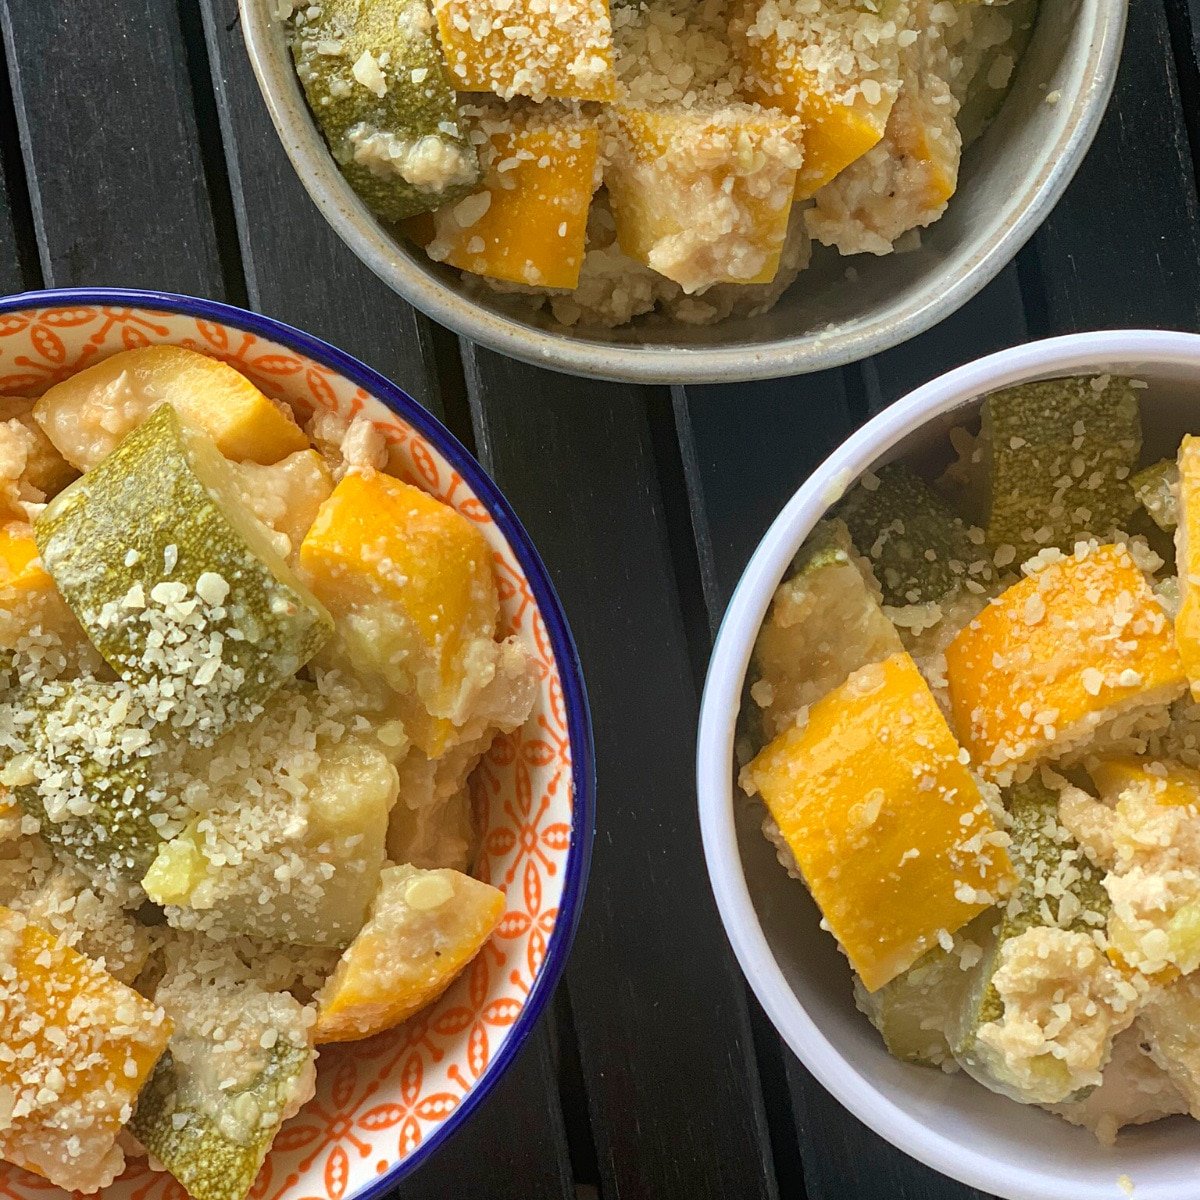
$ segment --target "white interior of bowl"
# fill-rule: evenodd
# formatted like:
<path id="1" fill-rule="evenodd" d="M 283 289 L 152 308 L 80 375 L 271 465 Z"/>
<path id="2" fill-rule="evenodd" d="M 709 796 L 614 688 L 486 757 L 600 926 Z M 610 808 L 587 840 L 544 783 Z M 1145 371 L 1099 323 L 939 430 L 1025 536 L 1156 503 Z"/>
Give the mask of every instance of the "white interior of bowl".
<path id="1" fill-rule="evenodd" d="M 877 1033 L 853 1005 L 850 969 L 829 935 L 819 929 L 817 910 L 803 887 L 786 875 L 760 831 L 761 810 L 734 792 L 732 750 L 734 724 L 749 653 L 775 587 L 797 549 L 820 516 L 864 470 L 902 456 L 945 453 L 945 430 L 972 415 L 985 392 L 1017 382 L 1086 371 L 1133 373 L 1151 386 L 1141 396 L 1147 452 L 1153 456 L 1175 445 L 1184 432 L 1200 432 L 1200 336 L 1150 331 L 1077 334 L 1004 351 L 941 377 L 911 394 L 859 431 L 814 473 L 769 530 L 748 566 L 727 612 L 711 662 L 701 714 L 698 753 L 698 790 L 706 856 L 722 919 L 744 971 L 776 1027 L 806 1066 L 854 1114 L 907 1153 L 975 1187 L 1015 1200 L 1088 1200 L 1124 1196 L 1116 1180 L 1126 1174 L 1134 1181 L 1138 1200 L 1190 1200 L 1199 1193 L 1200 1128 L 1182 1117 L 1123 1133 L 1112 1149 L 1046 1112 L 996 1096 L 968 1078 L 900 1063 L 888 1055 Z"/>
<path id="2" fill-rule="evenodd" d="M 799 373 L 841 365 L 886 349 L 935 324 L 975 294 L 1009 261 L 1057 200 L 1090 144 L 1114 82 L 1126 12 L 1126 0 L 1042 0 L 1038 22 L 999 117 L 964 158 L 957 191 L 944 217 L 922 235 L 921 248 L 902 254 L 845 258 L 824 251 L 768 315 L 705 326 L 644 319 L 619 330 L 570 330 L 525 317 L 512 298 L 465 288 L 458 272 L 434 263 L 377 222 L 344 181 L 309 115 L 276 12 L 277 0 L 239 0 L 247 46 L 277 130 L 306 188 L 338 233 L 377 274 L 420 309 L 460 334 L 526 361 L 606 378 L 664 382 L 747 379 Z M 845 274 L 851 264 L 858 276 L 851 282 Z"/>

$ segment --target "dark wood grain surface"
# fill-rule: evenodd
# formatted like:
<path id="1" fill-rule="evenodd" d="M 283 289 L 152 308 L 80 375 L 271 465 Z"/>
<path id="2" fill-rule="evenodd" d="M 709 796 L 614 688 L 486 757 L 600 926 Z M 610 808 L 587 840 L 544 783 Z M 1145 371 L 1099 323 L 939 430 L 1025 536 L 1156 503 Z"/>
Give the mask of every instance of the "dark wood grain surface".
<path id="1" fill-rule="evenodd" d="M 1200 0 L 1132 0 L 1125 56 L 1112 106 L 1078 178 L 1016 262 L 954 316 L 902 347 L 839 371 L 751 385 L 648 389 L 584 382 L 507 361 L 437 331 L 364 268 L 319 215 L 284 156 L 252 76 L 232 0 L 0 0 L 0 290 L 101 283 L 177 290 L 243 303 L 320 335 L 372 364 L 445 419 L 500 482 L 546 557 L 578 638 L 594 710 L 598 772 L 598 830 L 590 892 L 564 986 L 507 1076 L 458 1136 L 398 1189 L 408 1200 L 802 1200 L 978 1200 L 979 1196 L 894 1151 L 834 1103 L 784 1047 L 749 995 L 723 935 L 708 886 L 696 820 L 692 755 L 697 699 L 712 635 L 743 566 L 768 523 L 817 463 L 862 422 L 938 372 L 1028 337 L 1116 324 L 1200 328 L 1200 223 L 1195 168 L 1200 130 Z"/>

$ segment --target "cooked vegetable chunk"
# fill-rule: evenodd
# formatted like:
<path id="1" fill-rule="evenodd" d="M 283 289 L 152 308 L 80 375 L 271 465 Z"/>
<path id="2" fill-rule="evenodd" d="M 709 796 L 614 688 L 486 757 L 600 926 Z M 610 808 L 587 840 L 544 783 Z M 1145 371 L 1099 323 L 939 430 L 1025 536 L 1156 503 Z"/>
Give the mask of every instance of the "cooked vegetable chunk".
<path id="1" fill-rule="evenodd" d="M 600 137 L 599 129 L 563 112 L 539 108 L 511 116 L 489 111 L 476 125 L 485 139 L 479 150 L 483 174 L 480 188 L 456 204 L 441 207 L 434 216 L 434 237 L 425 248 L 432 258 L 489 278 L 554 288 L 575 288 L 583 260 L 588 212 L 599 179 L 597 167 Z"/>
<path id="2" fill-rule="evenodd" d="M 177 928 L 248 934 L 270 940 L 317 946 L 346 946 L 362 926 L 380 881 L 389 811 L 397 798 L 397 771 L 370 737 L 350 734 L 309 689 L 282 692 L 255 723 L 235 729 L 205 754 L 205 764 L 193 769 L 200 782 L 204 810 L 182 833 L 163 845 L 142 883 L 148 897 L 167 908 L 168 921 Z"/>
<path id="3" fill-rule="evenodd" d="M 344 176 L 367 205 L 384 220 L 397 221 L 453 200 L 473 185 L 478 177 L 477 158 L 458 116 L 454 82 L 448 71 L 427 0 L 321 0 L 320 4 L 297 6 L 292 47 L 298 73 L 314 116 Z"/>
<path id="4" fill-rule="evenodd" d="M 332 492 L 335 482 L 328 466 L 318 450 L 309 449 L 294 453 L 274 464 L 266 465 L 250 462 L 233 464 L 233 471 L 243 503 L 261 523 L 276 534 L 276 550 L 291 562 L 297 557 L 300 545 L 315 519 L 320 507 Z"/>
<path id="5" fill-rule="evenodd" d="M 736 11 L 730 30 L 746 71 L 745 90 L 749 99 L 790 113 L 803 121 L 803 162 L 796 177 L 795 198 L 804 201 L 881 140 L 899 89 L 898 59 L 894 42 L 882 35 L 887 21 L 894 20 L 893 5 L 884 5 L 879 13 L 859 4 L 834 1 L 820 6 L 781 5 L 774 0 L 746 0 Z M 854 52 L 856 48 L 872 40 L 876 51 L 869 56 Z"/>
<path id="6" fill-rule="evenodd" d="M 882 588 L 885 602 L 894 606 L 944 601 L 964 585 L 970 573 L 981 585 L 991 580 L 991 572 L 979 547 L 973 545 L 968 528 L 913 470 L 902 464 L 892 464 L 865 476 L 839 507 L 838 514 L 847 525 L 856 548 L 867 557 Z"/>
<path id="7" fill-rule="evenodd" d="M 407 865 L 386 868 L 368 921 L 348 949 L 318 996 L 319 1010 L 315 1036 L 318 1043 L 366 1038 L 402 1022 L 443 992 L 489 939 L 505 911 L 502 891 L 453 870 L 422 871 Z"/>
<path id="8" fill-rule="evenodd" d="M 309 445 L 288 408 L 269 399 L 236 369 L 217 359 L 180 346 L 160 345 L 117 353 L 53 386 L 37 401 L 33 411 L 36 420 L 66 460 L 82 471 L 94 467 L 154 410 L 165 403 L 174 407 L 185 423 L 209 435 L 223 455 L 232 459 L 271 463 Z"/>
<path id="9" fill-rule="evenodd" d="M 1038 381 L 992 393 L 983 403 L 979 440 L 966 446 L 966 458 L 947 472 L 947 480 L 970 506 L 972 518 L 983 526 L 991 547 L 1011 546 L 1017 563 L 1050 545 L 1069 551 L 1080 536 L 1106 536 L 1123 527 L 1137 505 L 1130 480 L 1140 450 L 1141 432 L 1136 393 L 1129 380 L 1111 375 Z"/>
<path id="10" fill-rule="evenodd" d="M 184 941 L 171 945 L 172 963 L 154 995 L 176 1024 L 168 1049 L 140 1096 L 130 1129 L 142 1144 L 186 1189 L 192 1200 L 244 1200 L 280 1127 L 312 1095 L 314 1052 L 311 1045 L 312 1014 L 288 994 L 266 990 L 228 944 Z"/>
<path id="11" fill-rule="evenodd" d="M 330 616 L 274 550 L 262 526 L 245 512 L 226 463 L 208 437 L 184 426 L 172 406 L 164 404 L 131 433 L 112 454 L 60 494 L 39 517 L 34 531 L 44 564 L 98 649 L 123 678 L 146 688 L 154 684 L 151 712 L 194 740 L 211 740 L 230 724 L 253 715 L 284 681 L 292 677 L 330 636 Z"/>
<path id="12" fill-rule="evenodd" d="M 1118 1130 L 1130 1125 L 1141 1125 L 1164 1117 L 1187 1112 L 1188 1105 L 1169 1075 L 1152 1058 L 1147 1048 L 1147 1035 L 1140 1019 L 1114 1039 L 1111 1057 L 1103 1072 L 1100 1085 L 1077 1098 L 1053 1108 L 1054 1112 L 1072 1123 L 1090 1129 L 1102 1144 L 1113 1145 Z"/>
<path id="13" fill-rule="evenodd" d="M 612 58 L 612 36 L 608 0 L 559 0 L 553 6 L 537 0 L 433 0 L 442 45 L 455 87 L 462 92 L 491 92 L 507 99 L 524 95 L 540 101 L 550 97 L 588 101 L 611 101 L 617 93 Z"/>
<path id="14" fill-rule="evenodd" d="M 46 496 L 52 496 L 74 479 L 78 472 L 67 462 L 47 436 L 33 415 L 35 402 L 25 398 L 0 396 L 0 422 L 18 421 L 27 439 L 23 477 L 27 482 Z"/>
<path id="15" fill-rule="evenodd" d="M 1109 954 L 1114 961 L 1162 982 L 1179 973 L 1188 974 L 1200 966 L 1200 773 L 1170 762 L 1116 758 L 1088 765 L 1106 804 L 1078 805 L 1075 820 L 1088 819 L 1091 851 L 1109 870 L 1103 881 L 1113 907 L 1108 922 Z"/>
<path id="16" fill-rule="evenodd" d="M 25 811 L 39 820 L 41 836 L 66 860 L 102 889 L 126 892 L 138 883 L 178 816 L 178 802 L 164 775 L 153 772 L 155 724 L 128 684 L 81 680 L 47 686 L 14 715 L 10 736 L 26 749 L 7 763 L 1 777 Z"/>
<path id="17" fill-rule="evenodd" d="M 1200 978 L 1193 972 L 1151 995 L 1139 1022 L 1149 1044 L 1151 1058 L 1167 1074 L 1186 1104 L 1186 1111 L 1199 1119 L 1200 1109 Z"/>
<path id="18" fill-rule="evenodd" d="M 818 526 L 793 564 L 791 575 L 777 590 L 755 644 L 746 716 L 753 719 L 755 750 L 793 724 L 801 710 L 844 682 L 851 673 L 870 663 L 880 662 L 903 649 L 896 629 L 881 611 L 878 586 L 867 562 L 857 556 L 844 521 L 835 518 Z"/>
<path id="19" fill-rule="evenodd" d="M 499 610 L 490 551 L 481 531 L 467 519 L 421 490 L 380 473 L 346 475 L 322 508 L 300 551 L 301 567 L 316 593 L 337 617 L 336 647 L 367 680 L 382 680 L 400 699 L 405 732 L 426 755 L 437 757 L 458 738 L 458 731 L 473 713 L 483 689 L 498 678 L 500 646 L 494 639 Z"/>
<path id="20" fill-rule="evenodd" d="M 1179 469 L 1177 460 L 1162 460 L 1134 474 L 1130 481 L 1136 498 L 1159 529 L 1168 532 L 1174 531 L 1178 523 L 1179 495 Z"/>
<path id="21" fill-rule="evenodd" d="M 1120 974 L 1109 975 L 1101 953 L 1092 954 L 1084 944 L 1107 922 L 1108 902 L 1098 871 L 1058 818 L 1058 794 L 1036 776 L 1012 788 L 1006 797 L 1010 818 L 1010 857 L 1018 883 L 988 928 L 979 962 L 969 973 L 967 985 L 948 1030 L 951 1049 L 959 1063 L 985 1086 L 1024 1102 L 1057 1103 L 1096 1081 L 1108 1055 L 1108 1044 L 1121 1027 Z M 1082 1005 L 1068 1030 L 1042 1029 L 1030 1043 L 1032 1013 L 1044 993 L 1054 999 L 1051 983 L 1065 962 L 1078 962 L 1098 993 L 1111 994 L 1117 1007 L 1112 1013 L 1101 1003 L 1092 1014 Z M 1038 930 L 1036 943 L 1049 953 L 1044 966 L 1039 963 L 1035 949 L 1018 940 L 1030 930 Z M 1019 980 L 1010 963 L 1030 956 L 1029 975 Z M 1082 941 L 1041 936 L 1047 930 L 1081 935 Z M 1136 994 L 1131 988 L 1128 998 L 1131 1020 Z M 1104 1022 L 1089 1030 L 1089 1017 Z M 1096 1034 L 1095 1045 L 1086 1044 L 1089 1035 Z"/>
<path id="22" fill-rule="evenodd" d="M 10 675 L 9 683 L 32 682 L 34 678 L 51 679 L 104 669 L 102 661 L 41 563 L 30 527 L 21 523 L 0 524 L 0 671 Z"/>
<path id="23" fill-rule="evenodd" d="M 0 1090 L 4 1119 L 0 1135 L 0 1156 L 67 1189 L 93 1193 L 108 1185 L 123 1170 L 124 1157 L 115 1140 L 131 1111 L 134 1098 L 165 1047 L 172 1026 L 162 1010 L 107 974 L 103 969 L 9 909 L 0 909 L 0 1002 L 0 1042 L 9 1052 L 0 1058 Z"/>
<path id="24" fill-rule="evenodd" d="M 806 724 L 785 730 L 743 770 L 742 787 L 761 795 L 783 834 L 826 921 L 869 991 L 878 989 L 1000 897 L 1010 882 L 1011 869 L 1005 847 L 1006 840 L 960 755 L 960 749 L 911 657 L 902 653 L 853 673 L 842 685 L 811 706 Z"/>
<path id="25" fill-rule="evenodd" d="M 777 272 L 788 226 L 797 169 L 803 159 L 799 121 L 784 114 L 737 104 L 715 108 L 649 108 L 620 102 L 611 108 L 615 136 L 614 153 L 604 173 L 620 246 L 626 255 L 677 282 L 687 294 L 720 282 L 747 284 L 769 282 Z"/>
<path id="26" fill-rule="evenodd" d="M 1045 758 L 1060 758 L 1078 749 L 1102 727 L 1121 717 L 1130 733 L 1140 715 L 1161 713 L 1184 690 L 1185 680 L 1165 613 L 1124 546 L 1105 545 L 1061 558 L 1007 589 L 960 632 L 946 651 L 948 687 L 956 728 L 975 761 L 1003 782 L 1017 769 Z"/>

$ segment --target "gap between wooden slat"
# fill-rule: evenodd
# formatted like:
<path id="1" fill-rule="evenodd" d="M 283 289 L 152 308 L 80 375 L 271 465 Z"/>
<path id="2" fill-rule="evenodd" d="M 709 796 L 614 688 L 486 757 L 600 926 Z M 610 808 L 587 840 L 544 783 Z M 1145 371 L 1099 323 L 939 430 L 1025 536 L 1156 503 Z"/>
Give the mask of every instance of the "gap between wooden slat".
<path id="1" fill-rule="evenodd" d="M 36 236 L 21 152 L 19 132 L 7 68 L 7 53 L 0 41 L 0 290 L 11 293 L 41 287 L 41 275 Z"/>

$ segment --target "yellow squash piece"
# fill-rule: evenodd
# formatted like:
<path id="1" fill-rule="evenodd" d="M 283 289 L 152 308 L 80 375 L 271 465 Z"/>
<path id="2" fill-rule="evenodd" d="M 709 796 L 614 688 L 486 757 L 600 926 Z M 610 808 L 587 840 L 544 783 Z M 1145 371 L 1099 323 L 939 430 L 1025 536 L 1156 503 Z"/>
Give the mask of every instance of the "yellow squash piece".
<path id="1" fill-rule="evenodd" d="M 317 997 L 319 1007 L 315 1036 L 317 1043 L 362 1039 L 401 1023 L 441 994 L 488 941 L 504 913 L 504 896 L 500 890 L 451 869 L 423 871 L 407 865 L 386 868 L 369 920 L 348 949 Z"/>
<path id="2" fill-rule="evenodd" d="M 103 663 L 41 562 L 30 527 L 19 521 L 0 526 L 0 666 L 13 662 L 13 652 L 24 643 L 38 659 L 38 673 L 48 677 L 77 673 L 80 669 L 101 670 Z"/>
<path id="3" fill-rule="evenodd" d="M 70 949 L 14 911 L 0 907 L 0 1044 L 9 1052 L 0 1058 L 0 1102 L 3 1106 L 0 1155 L 66 1189 L 92 1193 L 109 1184 L 125 1165 L 115 1139 L 131 1114 L 135 1098 L 167 1044 L 172 1027 L 162 1010 L 105 972 L 99 965 Z"/>
<path id="4" fill-rule="evenodd" d="M 604 173 L 620 246 L 624 253 L 679 284 L 688 294 L 718 283 L 750 284 L 771 282 L 777 272 L 787 231 L 797 170 L 802 160 L 801 123 L 784 113 L 735 104 L 719 108 L 643 108 L 624 103 L 613 105 L 614 153 Z"/>
<path id="5" fill-rule="evenodd" d="M 1088 772 L 1104 800 L 1110 804 L 1117 804 L 1122 793 L 1134 787 L 1147 788 L 1154 796 L 1157 803 L 1169 806 L 1200 805 L 1200 771 L 1177 764 L 1128 756 L 1113 756 L 1089 763 Z"/>
<path id="6" fill-rule="evenodd" d="M 616 96 L 616 78 L 613 67 L 612 36 L 608 0 L 559 0 L 551 5 L 542 0 L 433 0 L 443 50 L 455 87 L 461 92 L 491 92 L 508 99 L 526 95 L 540 102 L 548 97 L 592 101 L 610 101 Z"/>
<path id="7" fill-rule="evenodd" d="M 1106 545 L 1079 555 L 1069 555 L 1007 589 L 958 634 L 946 651 L 949 694 L 956 728 L 975 761 L 1002 780 L 1023 764 L 1067 755 L 1112 718 L 1168 705 L 1185 688 L 1184 674 L 1164 610 L 1124 546 Z"/>
<path id="8" fill-rule="evenodd" d="M 335 638 L 359 675 L 384 681 L 398 696 L 415 701 L 402 713 L 408 735 L 430 758 L 440 755 L 465 717 L 464 708 L 479 686 L 467 668 L 472 649 L 494 638 L 499 609 L 489 546 L 479 529 L 456 511 L 417 488 L 382 473 L 346 475 L 323 506 L 300 548 L 300 565 L 313 589 L 335 616 Z"/>
<path id="9" fill-rule="evenodd" d="M 807 199 L 882 139 L 896 96 L 895 88 L 873 88 L 871 102 L 858 90 L 848 104 L 822 87 L 819 76 L 801 65 L 799 59 L 804 46 L 772 29 L 763 31 L 756 20 L 761 5 L 753 1 L 742 5 L 739 17 L 730 24 L 746 74 L 746 97 L 767 107 L 780 109 L 801 119 L 804 126 L 803 142 L 804 158 L 795 181 L 795 200 Z"/>
<path id="10" fill-rule="evenodd" d="M 118 353 L 50 388 L 35 405 L 34 416 L 63 457 L 83 471 L 91 468 L 112 450 L 159 405 L 170 402 L 186 423 L 209 435 L 223 455 L 231 459 L 273 463 L 291 453 L 309 448 L 309 441 L 286 408 L 269 399 L 242 374 L 221 360 L 178 346 L 159 345 Z"/>
<path id="11" fill-rule="evenodd" d="M 433 213 L 434 237 L 427 248 L 436 259 L 479 275 L 521 284 L 570 289 L 577 285 L 584 254 L 588 211 L 598 181 L 599 130 L 578 120 L 545 118 L 533 113 L 527 117 L 479 123 L 488 140 L 478 148 L 484 175 L 480 187 L 466 198 Z"/>
<path id="12" fill-rule="evenodd" d="M 960 748 L 910 655 L 901 653 L 861 669 L 809 709 L 808 722 L 781 733 L 743 772 L 742 786 L 764 798 L 827 922 L 868 991 L 876 991 L 998 899 L 1012 881 L 1011 864 L 989 808 L 962 759 Z"/>
<path id="13" fill-rule="evenodd" d="M 1189 681 L 1193 699 L 1200 699 L 1200 438 L 1188 435 L 1181 442 L 1178 459 L 1179 469 L 1179 500 L 1178 523 L 1175 534 L 1177 563 L 1182 595 L 1180 607 L 1175 622 L 1175 633 L 1180 655 Z"/>

